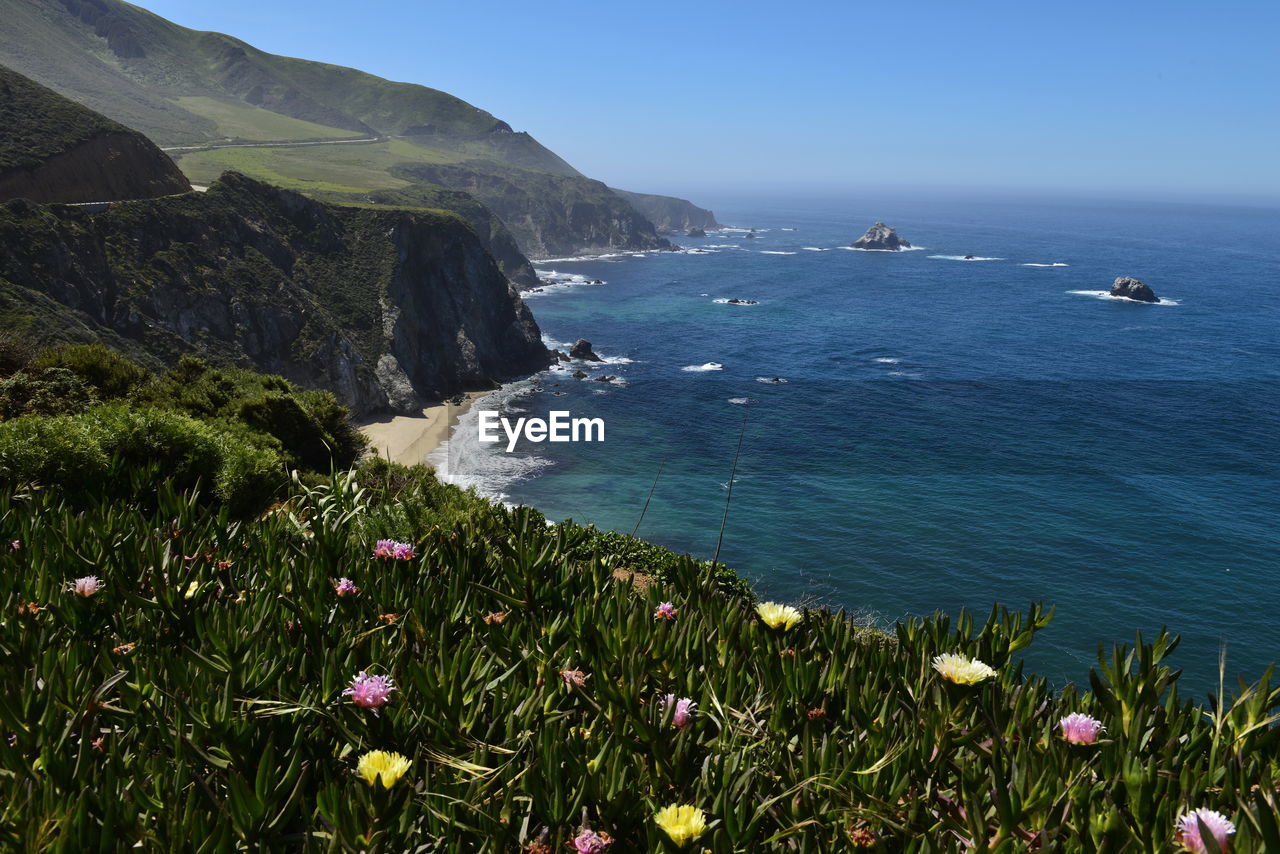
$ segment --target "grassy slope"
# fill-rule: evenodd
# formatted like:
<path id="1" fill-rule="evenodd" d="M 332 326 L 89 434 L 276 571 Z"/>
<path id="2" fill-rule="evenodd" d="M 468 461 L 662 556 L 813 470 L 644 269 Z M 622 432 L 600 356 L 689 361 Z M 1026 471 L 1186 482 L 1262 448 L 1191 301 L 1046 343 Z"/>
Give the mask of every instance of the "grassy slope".
<path id="1" fill-rule="evenodd" d="M 173 99 L 180 107 L 207 118 L 215 123 L 215 132 L 219 137 L 239 141 L 289 141 L 352 138 L 357 135 L 350 130 L 331 127 L 285 116 L 240 101 L 207 96 L 183 96 Z"/>
<path id="2" fill-rule="evenodd" d="M 129 129 L 75 103 L 7 68 L 0 66 L 0 172 L 35 166 L 88 140 L 109 133 L 132 133 Z M 30 121 L 31 116 L 41 116 L 41 121 Z"/>
<path id="3" fill-rule="evenodd" d="M 371 132 L 394 136 L 412 131 L 433 134 L 433 143 L 474 155 L 478 152 L 565 174 L 577 174 L 566 163 L 526 134 L 514 134 L 492 115 L 446 93 L 423 86 L 389 81 L 354 69 L 269 54 L 230 36 L 188 29 L 118 0 L 0 0 L 0 15 L 7 23 L 0 37 L 0 60 L 110 116 L 124 119 L 162 144 L 173 145 L 217 138 L 221 110 L 211 116 L 208 102 L 177 101 L 182 98 L 213 98 L 253 105 L 287 118 L 317 124 L 356 135 Z M 237 121 L 262 121 L 254 133 L 265 139 L 278 119 L 245 111 L 236 116 Z"/>
<path id="4" fill-rule="evenodd" d="M 165 146 L 192 144 L 231 136 L 254 140 L 314 139 L 366 134 L 409 137 L 404 149 L 382 152 L 405 157 L 395 164 L 382 156 L 360 163 L 361 154 L 345 155 L 313 146 L 286 154 L 187 155 L 182 168 L 198 183 L 208 183 L 225 167 L 308 191 L 348 192 L 404 188 L 403 182 L 371 171 L 390 173 L 399 164 L 449 162 L 423 151 L 447 152 L 534 186 L 542 173 L 579 177 L 574 169 L 527 134 L 515 133 L 492 115 L 446 93 L 418 85 L 392 82 L 350 68 L 268 54 L 229 36 L 186 29 L 119 0 L 0 0 L 0 60 L 112 117 L 125 121 Z"/>
<path id="5" fill-rule="evenodd" d="M 291 148 L 226 148 L 189 152 L 173 152 L 181 169 L 195 183 L 207 184 L 226 171 L 236 171 L 292 189 L 311 192 L 335 192 L 356 193 L 407 187 L 411 181 L 391 174 L 392 170 L 406 163 L 439 164 L 457 162 L 460 156 L 444 150 L 427 148 L 399 138 L 377 143 L 319 145 Z"/>

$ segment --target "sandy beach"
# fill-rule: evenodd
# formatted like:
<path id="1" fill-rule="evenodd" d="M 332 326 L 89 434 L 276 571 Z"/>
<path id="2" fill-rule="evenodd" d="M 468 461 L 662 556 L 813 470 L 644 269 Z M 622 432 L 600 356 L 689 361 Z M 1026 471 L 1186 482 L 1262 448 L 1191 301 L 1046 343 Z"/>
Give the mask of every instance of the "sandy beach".
<path id="1" fill-rule="evenodd" d="M 468 392 L 460 404 L 443 402 L 426 407 L 420 416 L 393 416 L 361 425 L 359 429 L 369 439 L 371 451 L 394 462 L 409 465 L 424 463 L 427 456 L 447 440 L 462 415 L 479 399 L 491 393 L 490 391 Z"/>

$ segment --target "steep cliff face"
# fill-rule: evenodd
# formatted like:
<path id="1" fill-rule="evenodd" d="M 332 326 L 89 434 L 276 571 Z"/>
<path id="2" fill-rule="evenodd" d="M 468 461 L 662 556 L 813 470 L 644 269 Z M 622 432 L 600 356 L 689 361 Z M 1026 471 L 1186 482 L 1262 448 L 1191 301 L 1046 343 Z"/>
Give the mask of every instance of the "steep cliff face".
<path id="1" fill-rule="evenodd" d="M 693 228 L 710 229 L 721 227 L 712 211 L 698 207 L 685 199 L 658 195 L 638 193 L 610 188 L 617 194 L 629 202 L 633 207 L 654 224 L 659 233 L 683 233 Z"/>
<path id="2" fill-rule="evenodd" d="M 65 206 L 39 206 L 20 201 L 0 206 L 0 320 L 7 328 L 102 340 L 167 363 L 188 352 L 281 375 L 304 387 L 330 389 L 358 414 L 379 410 L 410 411 L 426 400 L 537 370 L 549 362 L 536 322 L 468 224 L 451 214 L 350 208 L 328 205 L 230 173 L 204 193 L 118 204 L 99 214 Z"/>
<path id="3" fill-rule="evenodd" d="M 517 240 L 524 254 L 531 257 L 548 257 L 617 249 L 645 250 L 671 248 L 671 244 L 657 234 L 653 225 L 627 202 L 601 182 L 582 177 L 557 175 L 478 161 L 458 164 L 415 164 L 402 166 L 396 173 L 408 179 L 428 182 L 468 193 L 498 215 Z"/>
<path id="4" fill-rule="evenodd" d="M 458 214 L 470 224 L 486 249 L 494 258 L 505 275 L 523 289 L 537 286 L 539 281 L 533 267 L 522 252 L 514 236 L 498 216 L 467 193 L 424 183 L 417 183 L 407 188 L 396 190 L 377 191 L 367 194 L 359 200 L 398 207 L 443 209 Z"/>
<path id="5" fill-rule="evenodd" d="M 24 198 L 39 202 L 78 202 L 149 198 L 191 190 L 188 183 L 174 162 L 142 135 L 85 108 L 5 67 L 0 66 L 0 200 Z"/>

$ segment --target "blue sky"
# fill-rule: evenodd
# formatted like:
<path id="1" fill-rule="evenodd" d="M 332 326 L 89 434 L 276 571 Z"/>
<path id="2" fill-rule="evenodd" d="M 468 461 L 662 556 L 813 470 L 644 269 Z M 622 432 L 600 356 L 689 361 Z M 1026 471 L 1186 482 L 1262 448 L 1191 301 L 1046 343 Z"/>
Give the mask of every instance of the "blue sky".
<path id="1" fill-rule="evenodd" d="M 899 3 L 831 2 L 483 2 L 239 0 L 142 0 L 141 5 L 186 26 L 226 32 L 273 52 L 342 64 L 448 91 L 529 132 L 587 174 L 627 188 L 686 194 L 700 189 L 821 192 L 873 187 L 1069 191 L 1138 197 L 1237 195 L 1280 199 L 1280 2 L 933 2 Z"/>

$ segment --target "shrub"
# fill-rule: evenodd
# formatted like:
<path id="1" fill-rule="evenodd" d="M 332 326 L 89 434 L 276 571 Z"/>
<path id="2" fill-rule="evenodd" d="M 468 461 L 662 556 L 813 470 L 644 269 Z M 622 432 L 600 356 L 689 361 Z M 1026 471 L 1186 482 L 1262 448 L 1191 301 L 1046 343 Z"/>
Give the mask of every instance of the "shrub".
<path id="1" fill-rule="evenodd" d="M 8 334 L 0 334 L 0 376 L 7 377 L 27 367 L 35 357 L 35 349 L 31 343 L 25 339 Z"/>
<path id="2" fill-rule="evenodd" d="M 35 484 L 57 490 L 80 502 L 99 497 L 146 499 L 151 487 L 145 480 L 129 476 L 141 469 L 152 470 L 179 489 L 201 488 L 241 515 L 258 510 L 285 481 L 281 457 L 269 446 L 253 440 L 251 433 L 223 430 L 179 413 L 109 404 L 75 415 L 46 418 L 28 416 L 0 424 L 0 479 L 12 485 Z"/>
<path id="3" fill-rule="evenodd" d="M 71 371 L 63 368 L 46 368 L 42 370 L 22 370 L 5 379 L 0 381 L 0 418 L 11 419 L 26 415 L 57 415 L 79 412 L 98 402 L 93 390 L 81 378 Z"/>
<path id="4" fill-rule="evenodd" d="M 98 344 L 90 344 L 63 347 L 42 352 L 34 361 L 33 367 L 49 369 L 64 369 L 71 372 L 96 392 L 98 397 L 105 400 L 124 398 L 138 388 L 152 381 L 152 374 L 115 351 Z"/>

